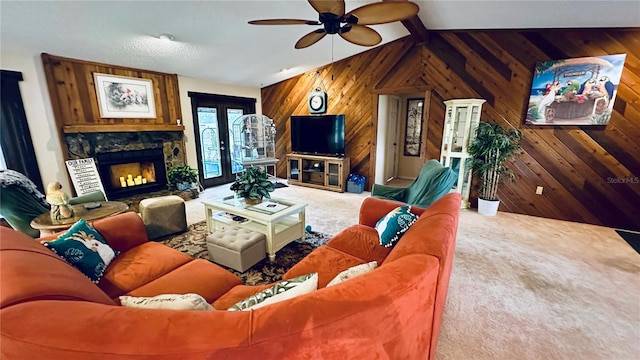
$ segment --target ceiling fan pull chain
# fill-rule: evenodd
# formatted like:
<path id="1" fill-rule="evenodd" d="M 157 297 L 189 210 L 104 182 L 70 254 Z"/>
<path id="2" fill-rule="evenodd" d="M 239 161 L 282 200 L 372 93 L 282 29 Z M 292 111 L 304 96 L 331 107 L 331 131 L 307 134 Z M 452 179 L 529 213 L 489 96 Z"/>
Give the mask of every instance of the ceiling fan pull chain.
<path id="1" fill-rule="evenodd" d="M 331 40 L 331 65 L 333 69 L 334 57 L 334 38 L 332 35 Z M 333 71 L 331 75 L 331 79 L 332 81 L 334 80 L 334 76 Z"/>

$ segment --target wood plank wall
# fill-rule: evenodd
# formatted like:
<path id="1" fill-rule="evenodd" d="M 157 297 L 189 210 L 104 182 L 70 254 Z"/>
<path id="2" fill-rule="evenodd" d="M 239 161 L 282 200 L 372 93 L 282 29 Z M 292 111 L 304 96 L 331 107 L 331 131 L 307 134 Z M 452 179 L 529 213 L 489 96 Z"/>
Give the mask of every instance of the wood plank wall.
<path id="1" fill-rule="evenodd" d="M 444 114 L 444 100 L 459 98 L 482 98 L 488 101 L 483 107 L 482 119 L 521 130 L 524 135 L 522 153 L 507 165 L 516 175 L 516 182 L 503 184 L 499 191 L 502 211 L 630 229 L 640 230 L 640 82 L 640 29 L 592 29 L 578 30 L 431 32 L 428 43 L 415 43 L 408 37 L 323 67 L 306 73 L 262 89 L 262 111 L 276 122 L 278 134 L 276 148 L 277 158 L 283 158 L 290 150 L 289 117 L 293 114 L 308 114 L 306 103 L 307 95 L 322 79 L 329 95 L 328 113 L 346 113 L 346 153 L 351 159 L 352 171 L 373 178 L 377 113 L 377 94 L 424 91 L 430 95 L 427 123 L 426 150 L 428 158 L 439 158 Z M 536 61 L 627 53 L 612 117 L 607 126 L 526 126 L 523 120 L 528 101 L 534 66 Z M 286 177 L 286 163 L 280 162 L 277 169 L 279 177 Z M 535 195 L 536 185 L 545 187 L 542 195 Z"/>
<path id="2" fill-rule="evenodd" d="M 164 131 L 176 125 L 176 119 L 181 119 L 181 111 L 177 75 L 86 61 L 55 56 L 44 53 L 41 55 L 57 127 L 59 132 L 79 132 L 73 129 L 81 129 L 91 131 L 91 127 L 100 128 L 102 133 L 109 129 L 116 131 L 149 131 L 153 130 Z M 101 118 L 98 103 L 93 77 L 93 73 L 99 73 L 152 80 L 156 110 L 156 118 L 130 118 L 126 119 L 110 118 Z"/>

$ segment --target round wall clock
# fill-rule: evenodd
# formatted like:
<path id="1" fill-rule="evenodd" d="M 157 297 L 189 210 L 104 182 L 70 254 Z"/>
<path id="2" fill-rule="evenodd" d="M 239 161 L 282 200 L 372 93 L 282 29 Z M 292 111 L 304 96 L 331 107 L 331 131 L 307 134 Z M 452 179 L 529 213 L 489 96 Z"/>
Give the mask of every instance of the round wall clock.
<path id="1" fill-rule="evenodd" d="M 323 91 L 316 91 L 309 93 L 308 100 L 309 113 L 313 114 L 318 114 L 326 112 L 327 94 Z"/>

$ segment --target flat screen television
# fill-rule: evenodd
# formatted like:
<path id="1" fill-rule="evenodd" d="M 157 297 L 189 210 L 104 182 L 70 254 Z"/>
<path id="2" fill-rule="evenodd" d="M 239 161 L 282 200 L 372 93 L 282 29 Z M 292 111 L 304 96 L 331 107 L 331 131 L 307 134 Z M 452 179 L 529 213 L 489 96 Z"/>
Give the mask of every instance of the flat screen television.
<path id="1" fill-rule="evenodd" d="M 291 116 L 290 122 L 292 151 L 298 153 L 337 156 L 342 157 L 345 153 L 345 114 L 338 114 L 336 115 L 297 115 Z"/>

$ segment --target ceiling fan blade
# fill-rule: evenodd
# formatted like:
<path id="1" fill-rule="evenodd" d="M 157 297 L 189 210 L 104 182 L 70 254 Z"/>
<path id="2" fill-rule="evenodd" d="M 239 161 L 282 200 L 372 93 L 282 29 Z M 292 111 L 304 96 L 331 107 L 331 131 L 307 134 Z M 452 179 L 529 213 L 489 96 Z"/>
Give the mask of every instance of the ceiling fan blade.
<path id="1" fill-rule="evenodd" d="M 311 6 L 319 13 L 332 13 L 338 16 L 342 16 L 345 12 L 345 4 L 344 0 L 308 0 Z"/>
<path id="2" fill-rule="evenodd" d="M 248 22 L 249 24 L 258 25 L 305 25 L 303 24 L 310 25 L 322 25 L 319 21 L 310 20 L 292 19 L 267 19 L 263 20 L 253 20 Z"/>
<path id="3" fill-rule="evenodd" d="M 388 23 L 403 20 L 413 16 L 417 14 L 419 10 L 419 6 L 413 2 L 405 1 L 391 1 L 387 2 L 378 2 L 362 6 L 353 10 L 347 14 L 344 17 L 348 23 L 356 23 L 360 25 L 371 25 Z M 354 22 L 352 16 L 358 19 Z"/>
<path id="4" fill-rule="evenodd" d="M 305 35 L 296 42 L 295 47 L 296 49 L 300 49 L 305 48 L 312 45 L 320 40 L 325 36 L 327 35 L 326 31 L 323 29 L 319 29 Z"/>
<path id="5" fill-rule="evenodd" d="M 342 38 L 350 42 L 358 45 L 367 46 L 373 46 L 379 44 L 382 40 L 381 35 L 376 31 L 366 26 L 362 25 L 353 24 L 349 24 L 342 27 L 339 33 Z"/>

